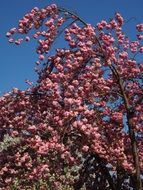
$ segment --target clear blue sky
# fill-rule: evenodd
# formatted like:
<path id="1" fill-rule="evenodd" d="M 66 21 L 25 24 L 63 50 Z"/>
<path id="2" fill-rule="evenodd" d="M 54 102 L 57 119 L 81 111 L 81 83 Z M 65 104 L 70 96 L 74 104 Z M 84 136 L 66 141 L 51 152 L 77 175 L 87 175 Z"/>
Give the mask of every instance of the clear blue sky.
<path id="1" fill-rule="evenodd" d="M 34 63 L 37 59 L 37 56 L 35 52 L 35 43 L 27 43 L 20 46 L 15 46 L 8 43 L 5 34 L 10 28 L 16 26 L 19 20 L 23 15 L 34 7 L 34 6 L 43 7 L 49 4 L 54 3 L 58 4 L 58 5 L 69 9 L 77 12 L 83 19 L 89 23 L 96 24 L 99 20 L 104 19 L 109 19 L 113 16 L 115 12 L 119 12 L 123 15 L 126 20 L 130 19 L 131 17 L 135 17 L 138 21 L 131 21 L 126 27 L 128 28 L 127 31 L 130 35 L 134 35 L 134 27 L 137 22 L 143 22 L 143 0 L 1 0 L 0 9 L 0 24 L 1 22 L 0 29 L 0 96 L 5 92 L 9 91 L 13 87 L 17 87 L 24 90 L 27 86 L 23 80 L 28 79 L 35 81 L 36 79 L 36 75 L 34 72 Z"/>

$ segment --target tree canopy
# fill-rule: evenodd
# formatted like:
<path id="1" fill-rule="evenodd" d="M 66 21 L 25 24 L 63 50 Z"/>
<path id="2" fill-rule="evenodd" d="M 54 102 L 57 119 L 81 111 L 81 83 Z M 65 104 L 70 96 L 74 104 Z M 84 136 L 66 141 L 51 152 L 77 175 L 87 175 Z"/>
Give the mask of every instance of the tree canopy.
<path id="1" fill-rule="evenodd" d="M 124 23 L 123 17 L 117 12 L 114 17 L 108 21 L 103 20 L 95 26 L 87 23 L 77 15 L 70 11 L 53 4 L 42 9 L 35 7 L 19 21 L 18 27 L 10 29 L 6 35 L 11 43 L 18 45 L 25 41 L 28 42 L 33 39 L 37 39 L 37 47 L 36 51 L 38 55 L 37 68 L 38 79 L 36 85 L 32 85 L 29 81 L 29 88 L 22 91 L 16 88 L 0 97 L 0 150 L 0 190 L 23 189 L 58 189 L 71 189 L 78 190 L 83 189 L 92 190 L 104 188 L 106 190 L 129 190 L 133 189 L 138 190 L 142 190 L 143 162 L 143 65 L 142 59 L 143 47 L 143 24 L 136 25 L 136 39 L 132 40 L 125 34 L 123 29 Z M 61 36 L 67 45 L 56 49 L 51 54 L 52 45 Z"/>

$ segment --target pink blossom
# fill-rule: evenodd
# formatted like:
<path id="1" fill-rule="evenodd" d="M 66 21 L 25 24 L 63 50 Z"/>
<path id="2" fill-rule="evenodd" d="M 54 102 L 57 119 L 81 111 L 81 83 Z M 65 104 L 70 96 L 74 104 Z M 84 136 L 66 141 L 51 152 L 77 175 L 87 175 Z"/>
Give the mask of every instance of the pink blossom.
<path id="1" fill-rule="evenodd" d="M 39 58 L 39 60 L 43 61 L 45 59 L 44 55 L 40 55 Z"/>
<path id="2" fill-rule="evenodd" d="M 143 24 L 137 24 L 136 28 L 138 31 L 139 32 L 143 32 Z"/>
<path id="3" fill-rule="evenodd" d="M 139 53 L 143 53 L 143 46 L 139 48 L 141 49 L 139 51 L 141 52 Z"/>

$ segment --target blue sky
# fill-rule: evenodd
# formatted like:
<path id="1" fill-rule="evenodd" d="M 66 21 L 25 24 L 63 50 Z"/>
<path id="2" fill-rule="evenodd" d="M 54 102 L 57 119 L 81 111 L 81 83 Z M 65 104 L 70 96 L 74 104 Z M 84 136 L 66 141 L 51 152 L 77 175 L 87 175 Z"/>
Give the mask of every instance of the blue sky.
<path id="1" fill-rule="evenodd" d="M 124 0 L 126 1 L 120 0 L 11 0 L 13 1 L 7 0 L 1 0 L 0 13 L 0 23 L 1 21 L 0 29 L 1 27 L 0 34 L 0 96 L 5 92 L 9 91 L 13 87 L 17 87 L 20 89 L 25 89 L 27 86 L 24 81 L 27 79 L 29 79 L 35 82 L 37 77 L 34 71 L 34 63 L 37 59 L 37 54 L 36 56 L 35 50 L 36 44 L 33 42 L 23 44 L 20 46 L 15 46 L 8 43 L 5 34 L 9 29 L 17 25 L 19 19 L 26 13 L 31 10 L 34 6 L 43 7 L 49 4 L 54 3 L 58 4 L 58 5 L 69 9 L 75 12 L 81 16 L 85 21 L 94 25 L 102 19 L 109 19 L 113 16 L 115 12 L 120 12 L 124 17 L 127 20 L 133 17 L 136 19 L 131 21 L 126 25 L 126 30 L 132 37 L 135 33 L 134 27 L 136 23 L 143 22 L 143 0 Z"/>

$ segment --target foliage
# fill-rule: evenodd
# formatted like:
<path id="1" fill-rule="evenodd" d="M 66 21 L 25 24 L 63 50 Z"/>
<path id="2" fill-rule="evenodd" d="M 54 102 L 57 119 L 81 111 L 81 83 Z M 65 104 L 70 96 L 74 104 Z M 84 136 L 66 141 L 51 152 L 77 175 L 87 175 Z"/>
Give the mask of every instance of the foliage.
<path id="1" fill-rule="evenodd" d="M 96 189 L 115 190 L 127 190 L 131 189 L 142 190 L 142 185 L 141 176 L 143 173 L 143 140 L 143 65 L 141 61 L 143 50 L 142 42 L 143 38 L 143 24 L 137 24 L 137 39 L 132 41 L 124 34 L 123 29 L 124 20 L 120 14 L 116 13 L 114 18 L 107 22 L 103 20 L 95 26 L 88 24 L 75 14 L 63 8 L 60 8 L 53 4 L 42 9 L 35 7 L 20 20 L 17 28 L 13 28 L 6 34 L 10 43 L 20 44 L 24 41 L 30 41 L 33 37 L 38 43 L 36 51 L 40 59 L 36 62 L 37 66 L 37 72 L 39 77 L 36 85 L 30 85 L 27 90 L 21 91 L 16 88 L 0 97 L 0 106 L 1 144 L 3 144 L 4 136 L 8 134 L 13 139 L 20 139 L 14 143 L 9 143 L 6 149 L 2 149 L 0 153 L 0 184 L 1 190 L 7 189 L 57 189 L 70 188 L 76 190 L 84 188 L 88 190 Z M 57 48 L 52 56 L 49 51 L 57 38 L 62 33 L 67 44 L 65 48 Z M 42 68 L 38 65 L 42 64 Z"/>

